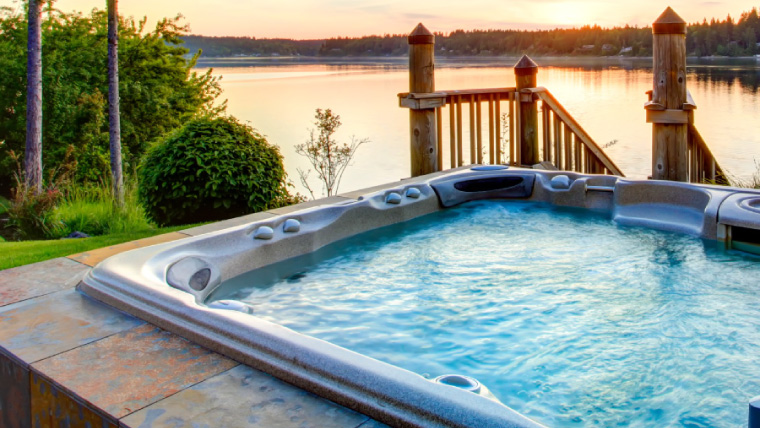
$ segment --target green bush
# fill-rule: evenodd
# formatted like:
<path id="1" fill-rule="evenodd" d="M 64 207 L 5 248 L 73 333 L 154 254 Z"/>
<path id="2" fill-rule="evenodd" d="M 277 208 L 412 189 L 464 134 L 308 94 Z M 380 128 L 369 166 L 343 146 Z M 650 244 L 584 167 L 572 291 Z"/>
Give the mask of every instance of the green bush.
<path id="1" fill-rule="evenodd" d="M 139 198 L 150 218 L 162 225 L 191 223 L 224 219 L 285 205 L 296 201 L 287 191 L 285 181 L 286 176 L 279 150 L 253 129 L 231 117 L 193 120 L 150 149 L 143 160 L 139 172 Z"/>

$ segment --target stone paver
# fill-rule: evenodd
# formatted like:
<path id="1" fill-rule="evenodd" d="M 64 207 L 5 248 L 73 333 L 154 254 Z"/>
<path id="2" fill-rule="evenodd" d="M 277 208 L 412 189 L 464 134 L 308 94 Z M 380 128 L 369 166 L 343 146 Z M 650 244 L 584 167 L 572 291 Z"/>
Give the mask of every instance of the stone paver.
<path id="1" fill-rule="evenodd" d="M 90 267 L 66 258 L 54 259 L 4 270 L 0 271 L 0 307 L 10 304 L 74 287 L 85 275 L 89 271 Z"/>
<path id="2" fill-rule="evenodd" d="M 150 324 L 140 326 L 33 364 L 32 371 L 42 374 L 116 418 L 120 418 L 217 374 L 235 367 L 238 363 Z"/>
<path id="3" fill-rule="evenodd" d="M 292 428 L 327 427 L 356 428 L 369 418 L 282 382 L 266 374 L 246 366 L 239 366 L 207 380 L 124 418 L 121 424 L 132 428 L 231 427 Z"/>
<path id="4" fill-rule="evenodd" d="M 74 289 L 70 289 L 14 304 L 0 307 L 0 346 L 28 364 L 75 348 L 145 323 L 141 320 L 120 312 L 85 296 Z"/>

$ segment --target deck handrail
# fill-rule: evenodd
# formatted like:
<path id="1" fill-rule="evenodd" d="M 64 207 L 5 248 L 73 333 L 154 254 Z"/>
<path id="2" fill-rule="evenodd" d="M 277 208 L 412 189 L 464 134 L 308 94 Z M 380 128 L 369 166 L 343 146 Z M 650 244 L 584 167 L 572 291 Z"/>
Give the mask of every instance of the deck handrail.
<path id="1" fill-rule="evenodd" d="M 687 143 L 688 147 L 689 181 L 692 182 L 713 184 L 726 185 L 731 185 L 727 177 L 694 124 L 690 123 L 688 126 L 688 136 Z"/>
<path id="2" fill-rule="evenodd" d="M 575 136 L 576 141 L 580 140 L 589 151 L 595 156 L 596 160 L 601 163 L 606 171 L 605 172 L 613 175 L 624 176 L 623 172 L 619 169 L 615 163 L 605 154 L 603 150 L 564 107 L 559 102 L 546 88 L 540 87 L 530 91 L 536 94 L 543 103 L 544 119 L 544 127 L 548 126 L 546 117 L 549 112 L 553 113 L 565 126 L 569 127 L 571 131 Z M 579 163 L 577 156 L 581 153 L 576 150 L 574 162 Z M 592 171 L 584 171 L 576 167 L 575 171 L 582 172 L 594 172 Z M 554 161 L 555 166 L 559 167 L 558 162 Z M 550 159 L 543 159 L 549 162 Z M 547 144 L 545 135 L 545 145 Z"/>
<path id="3" fill-rule="evenodd" d="M 469 127 L 469 163 L 502 163 L 502 158 L 511 165 L 531 167 L 533 165 L 522 165 L 516 160 L 521 159 L 520 145 L 515 137 L 521 135 L 518 102 L 542 100 L 541 137 L 540 151 L 543 163 L 549 162 L 559 169 L 587 173 L 625 175 L 572 116 L 546 88 L 541 87 L 518 90 L 514 87 L 496 88 L 453 90 L 438 90 L 428 93 L 415 93 L 407 92 L 398 94 L 401 106 L 416 109 L 428 108 L 436 110 L 437 142 L 438 165 L 443 169 L 444 138 L 448 135 L 448 149 L 451 169 L 466 164 L 464 129 Z M 444 109 L 448 110 L 448 132 L 443 132 Z M 487 148 L 485 147 L 483 133 L 488 130 Z M 462 109 L 467 106 L 465 115 Z"/>

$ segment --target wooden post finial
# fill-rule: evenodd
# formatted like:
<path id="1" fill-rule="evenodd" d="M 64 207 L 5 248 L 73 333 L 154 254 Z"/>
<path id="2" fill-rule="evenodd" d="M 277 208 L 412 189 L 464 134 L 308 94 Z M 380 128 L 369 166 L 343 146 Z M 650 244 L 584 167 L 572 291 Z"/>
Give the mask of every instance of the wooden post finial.
<path id="1" fill-rule="evenodd" d="M 686 34 L 686 23 L 671 7 L 667 7 L 665 10 L 657 19 L 653 24 L 653 34 Z"/>
<path id="2" fill-rule="evenodd" d="M 514 69 L 516 75 L 520 75 L 537 74 L 538 70 L 538 66 L 531 58 L 526 55 L 522 55 L 524 56 L 515 64 Z"/>
<path id="3" fill-rule="evenodd" d="M 424 109 L 410 109 L 411 174 L 414 177 L 438 171 L 441 167 L 438 163 L 436 108 L 426 108 Z M 435 91 L 435 85 L 434 72 L 435 68 L 434 53 L 434 35 L 420 23 L 408 36 L 409 50 L 409 80 L 411 93 L 430 93 Z"/>
<path id="4" fill-rule="evenodd" d="M 408 35 L 408 44 L 435 44 L 435 38 L 434 34 L 429 31 L 422 23 L 419 23 L 412 32 Z"/>

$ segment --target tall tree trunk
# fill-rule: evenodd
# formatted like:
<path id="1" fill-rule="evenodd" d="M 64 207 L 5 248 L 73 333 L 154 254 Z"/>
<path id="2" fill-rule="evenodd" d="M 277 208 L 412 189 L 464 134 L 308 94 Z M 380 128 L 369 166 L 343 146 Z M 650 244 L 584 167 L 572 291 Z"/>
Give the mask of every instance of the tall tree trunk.
<path id="1" fill-rule="evenodd" d="M 42 52 L 41 47 L 42 43 L 41 24 L 42 0 L 29 0 L 28 6 L 27 89 L 27 110 L 26 123 L 27 127 L 24 163 L 24 181 L 26 188 L 38 193 L 42 192 Z"/>
<path id="2" fill-rule="evenodd" d="M 109 126 L 110 148 L 110 157 L 112 176 L 113 193 L 115 201 L 120 208 L 124 205 L 124 192 L 122 168 L 121 142 L 120 127 L 119 98 L 118 59 L 118 0 L 108 0 L 108 69 L 109 91 Z"/>

